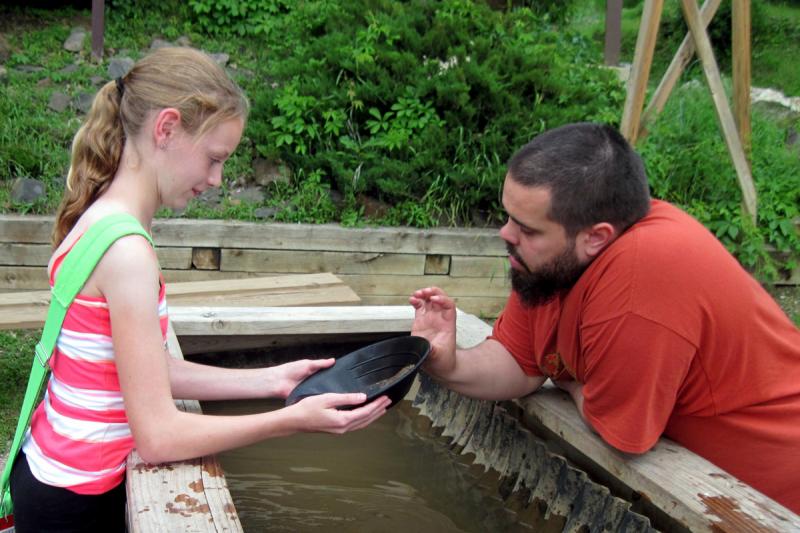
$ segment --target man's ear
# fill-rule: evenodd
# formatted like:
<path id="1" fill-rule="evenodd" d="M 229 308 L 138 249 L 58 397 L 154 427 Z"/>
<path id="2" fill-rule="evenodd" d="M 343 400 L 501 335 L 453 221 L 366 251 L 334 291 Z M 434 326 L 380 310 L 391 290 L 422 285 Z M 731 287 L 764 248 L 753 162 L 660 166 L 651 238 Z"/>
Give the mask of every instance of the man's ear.
<path id="1" fill-rule="evenodd" d="M 578 253 L 586 258 L 590 260 L 595 258 L 601 252 L 612 242 L 616 239 L 618 235 L 616 229 L 612 224 L 605 222 L 600 222 L 578 233 L 577 243 L 579 247 Z"/>
<path id="2" fill-rule="evenodd" d="M 180 125 L 181 116 L 179 111 L 174 108 L 164 108 L 156 116 L 154 127 L 154 139 L 156 146 L 162 149 L 166 148 L 172 138 L 175 136 Z"/>

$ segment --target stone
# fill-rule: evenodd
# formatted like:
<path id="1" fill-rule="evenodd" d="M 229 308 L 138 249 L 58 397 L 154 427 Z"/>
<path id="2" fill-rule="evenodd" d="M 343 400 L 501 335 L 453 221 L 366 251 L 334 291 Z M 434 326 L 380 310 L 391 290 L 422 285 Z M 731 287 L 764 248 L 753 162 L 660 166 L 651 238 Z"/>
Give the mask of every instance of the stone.
<path id="1" fill-rule="evenodd" d="M 44 67 L 35 65 L 19 65 L 14 67 L 16 71 L 20 72 L 24 74 L 29 74 L 41 72 L 44 70 Z"/>
<path id="2" fill-rule="evenodd" d="M 255 217 L 262 220 L 267 219 L 271 219 L 275 217 L 282 209 L 279 207 L 262 207 L 255 209 L 254 214 Z"/>
<path id="3" fill-rule="evenodd" d="M 6 68 L 4 66 L 0 65 L 0 84 L 4 85 L 8 83 L 8 72 Z"/>
<path id="4" fill-rule="evenodd" d="M 90 82 L 93 86 L 97 87 L 105 84 L 106 83 L 106 79 L 101 76 L 93 76 L 90 78 Z"/>
<path id="5" fill-rule="evenodd" d="M 236 188 L 230 192 L 229 197 L 232 204 L 237 205 L 241 204 L 242 202 L 255 203 L 261 203 L 264 199 L 264 195 L 262 189 L 259 187 L 245 187 L 241 188 Z"/>
<path id="6" fill-rule="evenodd" d="M 225 66 L 228 62 L 230 58 L 229 54 L 223 53 L 212 53 L 208 55 L 216 62 L 221 66 Z"/>
<path id="7" fill-rule="evenodd" d="M 125 76 L 132 68 L 135 62 L 129 57 L 121 56 L 113 58 L 110 60 L 107 72 L 110 79 L 114 79 Z"/>
<path id="8" fill-rule="evenodd" d="M 150 45 L 150 51 L 155 50 L 161 48 L 167 47 L 171 47 L 176 46 L 172 42 L 158 38 L 154 38 Z"/>
<path id="9" fill-rule="evenodd" d="M 71 74 L 77 71 L 78 69 L 78 65 L 73 63 L 64 67 L 58 71 L 59 74 L 66 75 Z"/>
<path id="10" fill-rule="evenodd" d="M 178 37 L 175 42 L 176 45 L 183 47 L 187 47 L 191 46 L 191 41 L 189 37 L 184 35 L 179 37 Z"/>
<path id="11" fill-rule="evenodd" d="M 215 207 L 221 204 L 222 198 L 222 191 L 218 188 L 209 188 L 202 193 L 198 198 L 197 196 L 197 201 L 209 206 Z"/>
<path id="12" fill-rule="evenodd" d="M 292 173 L 290 168 L 286 164 L 279 160 L 274 161 L 262 158 L 256 158 L 253 162 L 252 166 L 254 175 L 254 181 L 257 185 L 266 186 L 272 183 L 283 183 L 290 184 Z"/>
<path id="13" fill-rule="evenodd" d="M 81 92 L 75 98 L 73 102 L 73 106 L 80 112 L 85 114 L 90 110 L 94 99 L 95 95 L 94 93 L 90 94 L 89 93 Z"/>
<path id="14" fill-rule="evenodd" d="M 80 52 L 83 48 L 87 33 L 84 28 L 74 28 L 69 36 L 63 44 L 63 48 L 68 51 L 75 52 Z"/>
<path id="15" fill-rule="evenodd" d="M 33 203 L 45 195 L 45 186 L 43 182 L 39 180 L 30 178 L 17 178 L 12 186 L 11 195 L 12 202 L 17 203 Z"/>
<path id="16" fill-rule="evenodd" d="M 59 113 L 64 111 L 68 107 L 70 99 L 67 95 L 61 92 L 54 92 L 51 96 L 47 107 L 54 111 Z"/>

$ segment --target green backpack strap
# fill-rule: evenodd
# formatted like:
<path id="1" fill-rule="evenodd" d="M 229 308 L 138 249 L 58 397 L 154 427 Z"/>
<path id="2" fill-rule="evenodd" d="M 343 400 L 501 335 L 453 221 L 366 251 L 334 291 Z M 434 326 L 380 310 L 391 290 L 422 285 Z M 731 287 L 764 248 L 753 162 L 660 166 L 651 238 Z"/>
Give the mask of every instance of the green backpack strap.
<path id="1" fill-rule="evenodd" d="M 107 250 L 115 241 L 124 236 L 135 234 L 143 236 L 152 244 L 152 238 L 131 214 L 114 214 L 103 218 L 90 226 L 65 257 L 53 288 L 47 316 L 40 341 L 35 348 L 35 354 L 13 441 L 2 475 L 0 486 L 2 497 L 0 504 L 0 517 L 10 514 L 13 509 L 10 495 L 9 480 L 13 464 L 19 452 L 33 412 L 35 404 L 41 393 L 49 370 L 48 363 L 57 341 L 67 310 Z"/>

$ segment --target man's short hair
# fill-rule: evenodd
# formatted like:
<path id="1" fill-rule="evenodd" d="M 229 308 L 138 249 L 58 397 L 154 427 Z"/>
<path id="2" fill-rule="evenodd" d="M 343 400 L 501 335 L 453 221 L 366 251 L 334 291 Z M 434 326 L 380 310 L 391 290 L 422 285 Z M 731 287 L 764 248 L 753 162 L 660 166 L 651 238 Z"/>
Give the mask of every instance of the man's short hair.
<path id="1" fill-rule="evenodd" d="M 509 177 L 519 184 L 530 187 L 547 187 L 551 194 L 550 219 L 562 225 L 570 237 L 575 236 L 580 231 L 597 223 L 609 222 L 621 233 L 648 213 L 650 199 L 646 173 L 641 158 L 617 130 L 607 125 L 591 123 L 575 123 L 562 126 L 540 134 L 514 154 L 508 164 Z"/>

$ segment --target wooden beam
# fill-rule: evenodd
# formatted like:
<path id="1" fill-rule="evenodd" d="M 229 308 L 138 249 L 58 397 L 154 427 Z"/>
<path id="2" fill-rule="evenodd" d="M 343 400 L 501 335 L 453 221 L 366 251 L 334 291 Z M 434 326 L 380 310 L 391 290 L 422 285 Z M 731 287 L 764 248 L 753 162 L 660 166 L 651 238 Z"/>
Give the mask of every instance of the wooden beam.
<path id="1" fill-rule="evenodd" d="M 620 129 L 623 136 L 629 141 L 631 145 L 635 145 L 638 137 L 638 129 L 641 112 L 644 103 L 660 19 L 663 6 L 663 0 L 645 0 L 630 77 L 628 81 L 627 94 Z"/>
<path id="2" fill-rule="evenodd" d="M 694 40 L 717 112 L 721 129 L 734 165 L 742 192 L 745 211 L 755 224 L 757 218 L 757 204 L 756 193 L 749 167 L 733 117 L 730 110 L 719 71 L 707 33 L 702 23 L 696 0 L 681 0 L 684 16 Z"/>
<path id="3" fill-rule="evenodd" d="M 751 149 L 750 87 L 751 83 L 751 21 L 750 0 L 733 0 L 732 7 L 732 50 L 733 104 L 736 123 L 743 148 L 749 161 Z"/>
<path id="4" fill-rule="evenodd" d="M 683 40 L 659 84 L 642 116 L 639 126 L 639 141 L 647 135 L 647 127 L 663 109 L 669 96 L 680 78 L 684 70 L 694 55 L 695 49 L 691 33 L 687 32 Z M 706 0 L 701 10 L 701 15 L 704 27 L 708 27 L 722 0 Z"/>
<path id="5" fill-rule="evenodd" d="M 145 463 L 134 449 L 128 456 L 126 468 L 127 511 L 128 529 L 131 533 L 151 533 L 165 531 L 228 531 L 234 533 L 243 531 L 234 503 L 225 483 L 224 473 L 215 455 L 191 460 L 155 465 Z M 168 331 L 168 346 L 172 357 L 183 359 L 183 354 L 171 324 Z M 175 402 L 181 410 L 193 413 L 202 413 L 199 402 L 192 400 L 179 400 Z"/>
<path id="6" fill-rule="evenodd" d="M 92 0 L 91 17 L 92 51 L 92 55 L 95 60 L 102 60 L 104 51 L 104 0 Z"/>
<path id="7" fill-rule="evenodd" d="M 167 300 L 171 310 L 174 305 L 190 306 L 194 305 L 217 306 L 266 306 L 275 307 L 321 305 L 358 305 L 361 301 L 359 296 L 338 278 L 330 273 L 291 275 L 225 280 L 198 281 L 167 284 Z M 0 329 L 30 329 L 43 327 L 50 299 L 50 290 L 35 291 L 3 293 L 0 297 Z"/>
<path id="8" fill-rule="evenodd" d="M 621 44 L 621 20 L 623 3 L 622 0 L 606 0 L 605 28 L 604 51 L 604 61 L 606 66 L 615 66 L 619 65 Z"/>

